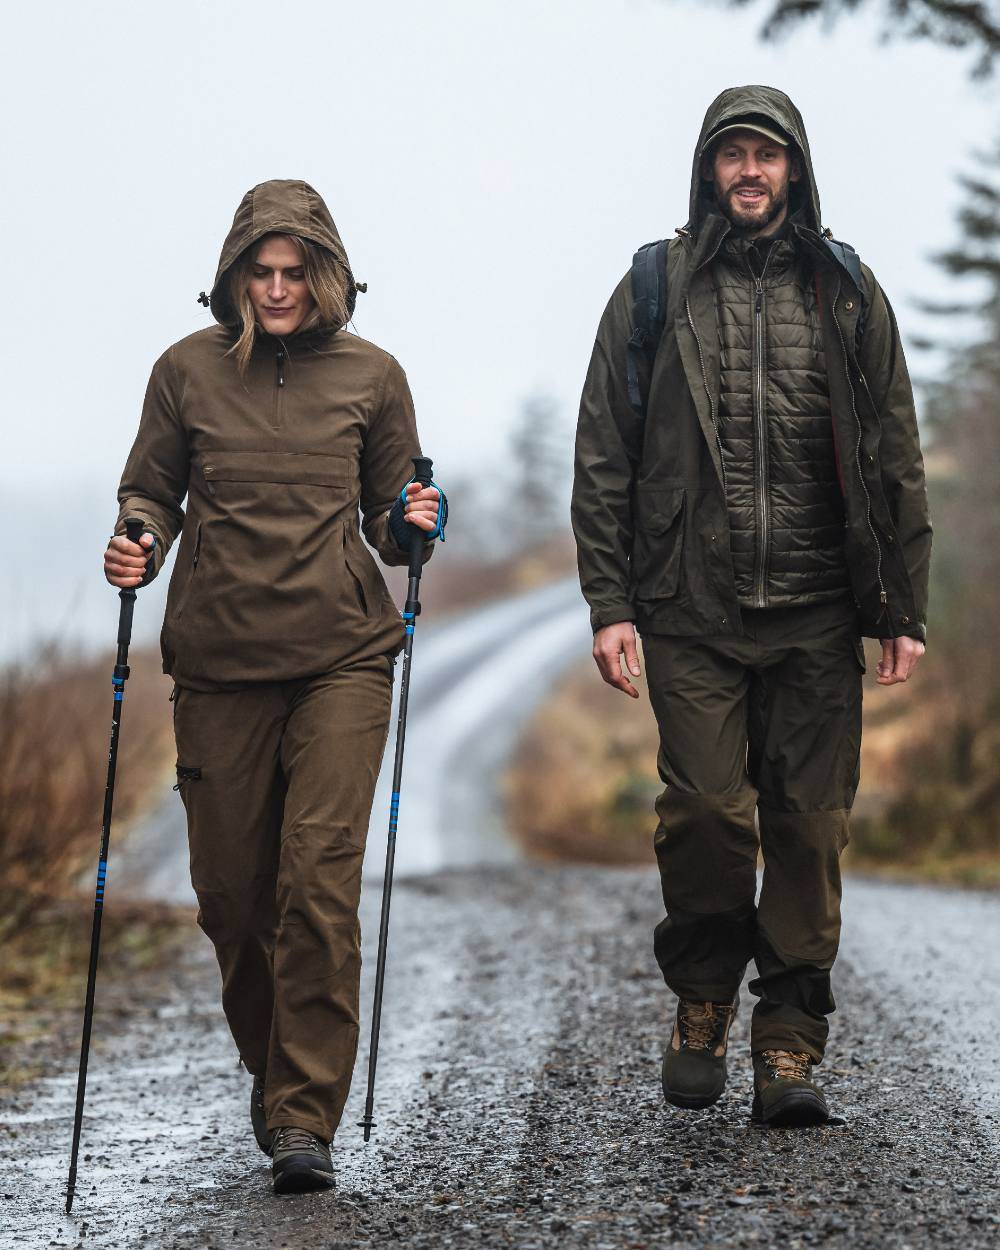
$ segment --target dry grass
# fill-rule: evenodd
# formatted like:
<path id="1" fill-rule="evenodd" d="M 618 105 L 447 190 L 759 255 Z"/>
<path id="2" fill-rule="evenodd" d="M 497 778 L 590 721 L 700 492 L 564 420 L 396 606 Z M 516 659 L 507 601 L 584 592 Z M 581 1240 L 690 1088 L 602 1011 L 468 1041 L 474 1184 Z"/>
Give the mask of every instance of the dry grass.
<path id="1" fill-rule="evenodd" d="M 642 682 L 637 680 L 642 698 L 634 701 L 602 684 L 591 660 L 571 673 L 534 717 L 521 741 L 505 780 L 511 826 L 529 853 L 542 859 L 617 864 L 652 862 L 653 801 L 661 786 L 655 770 L 658 735 Z"/>
<path id="2" fill-rule="evenodd" d="M 990 710 L 964 690 L 951 665 L 929 656 L 913 685 L 884 692 L 873 683 L 874 650 L 869 651 L 862 759 L 862 781 L 847 861 L 854 869 L 968 885 L 1000 886 L 1000 728 Z M 506 789 L 512 827 L 529 853 L 540 858 L 603 863 L 652 863 L 653 802 L 661 786 L 655 769 L 658 735 L 646 694 L 635 702 L 603 685 L 589 660 L 561 684 L 532 720 L 508 771 Z"/>
<path id="3" fill-rule="evenodd" d="M 70 1052 L 78 1045 L 87 974 L 93 900 L 82 895 L 48 906 L 36 913 L 30 926 L 10 936 L 4 946 L 4 974 L 0 988 L 0 1085 L 7 1093 L 45 1073 L 55 1054 Z M 119 900 L 105 912 L 102 927 L 101 962 L 98 980 L 98 998 L 101 1011 L 114 1010 L 114 995 L 109 1003 L 108 989 L 117 989 L 119 1000 L 138 974 L 163 966 L 190 940 L 194 911 L 152 904 L 132 904 Z"/>
<path id="4" fill-rule="evenodd" d="M 96 872 L 110 736 L 113 656 L 82 662 L 51 647 L 43 649 L 30 668 L 13 666 L 0 675 L 0 943 L 23 931 L 52 906 L 71 896 L 82 871 L 91 864 Z M 159 778 L 172 748 L 168 697 L 172 683 L 160 671 L 159 656 L 151 651 L 134 651 L 131 657 L 132 674 L 125 689 L 113 817 L 117 828 L 148 798 L 149 777 Z"/>

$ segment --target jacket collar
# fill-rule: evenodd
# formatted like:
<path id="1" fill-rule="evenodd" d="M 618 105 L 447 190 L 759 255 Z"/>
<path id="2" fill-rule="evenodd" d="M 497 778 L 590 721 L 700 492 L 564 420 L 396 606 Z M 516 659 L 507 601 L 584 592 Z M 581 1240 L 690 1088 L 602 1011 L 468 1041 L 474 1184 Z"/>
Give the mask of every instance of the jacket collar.
<path id="1" fill-rule="evenodd" d="M 715 211 L 707 215 L 697 234 L 692 240 L 691 271 L 696 271 L 713 257 L 732 228 L 729 220 Z"/>

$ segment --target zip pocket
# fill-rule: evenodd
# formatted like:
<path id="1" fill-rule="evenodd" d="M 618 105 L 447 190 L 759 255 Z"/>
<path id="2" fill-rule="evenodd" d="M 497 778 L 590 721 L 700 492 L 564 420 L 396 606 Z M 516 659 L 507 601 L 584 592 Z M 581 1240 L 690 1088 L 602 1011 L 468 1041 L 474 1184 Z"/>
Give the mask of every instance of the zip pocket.
<path id="1" fill-rule="evenodd" d="M 349 525 L 344 527 L 343 534 L 343 545 L 344 563 L 347 574 L 353 585 L 356 599 L 360 611 L 367 617 L 370 613 L 369 590 L 366 586 L 362 568 L 360 564 L 360 557 L 356 556 L 352 548 L 352 540 L 360 541 Z"/>
<path id="2" fill-rule="evenodd" d="M 202 545 L 202 522 L 199 521 L 196 530 L 194 547 L 189 574 L 175 612 L 176 618 L 181 615 L 190 595 L 197 568 L 200 560 Z"/>
<path id="3" fill-rule="evenodd" d="M 202 776 L 202 771 L 201 766 L 188 766 L 178 763 L 176 767 L 177 779 L 176 784 L 172 787 L 174 791 L 180 791 L 184 785 L 190 782 L 201 780 Z"/>

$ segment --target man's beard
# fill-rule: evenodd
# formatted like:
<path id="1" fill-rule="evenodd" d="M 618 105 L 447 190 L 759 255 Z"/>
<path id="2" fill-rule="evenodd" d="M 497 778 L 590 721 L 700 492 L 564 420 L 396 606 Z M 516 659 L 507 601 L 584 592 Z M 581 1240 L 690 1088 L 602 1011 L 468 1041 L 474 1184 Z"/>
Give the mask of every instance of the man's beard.
<path id="1" fill-rule="evenodd" d="M 764 215 L 751 217 L 740 213 L 734 206 L 737 192 L 746 187 L 736 186 L 723 198 L 716 187 L 716 198 L 723 213 L 732 224 L 738 234 L 747 237 L 756 236 L 781 214 L 788 204 L 788 184 L 786 183 L 772 198 Z"/>

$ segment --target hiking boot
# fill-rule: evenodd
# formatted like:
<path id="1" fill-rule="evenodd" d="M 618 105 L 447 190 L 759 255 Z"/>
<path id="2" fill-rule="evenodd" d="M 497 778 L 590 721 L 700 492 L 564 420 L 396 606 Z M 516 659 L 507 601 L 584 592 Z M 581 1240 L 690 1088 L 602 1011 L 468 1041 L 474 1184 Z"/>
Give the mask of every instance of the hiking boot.
<path id="1" fill-rule="evenodd" d="M 335 1183 L 329 1146 L 307 1130 L 292 1126 L 283 1126 L 274 1130 L 272 1145 L 272 1171 L 274 1192 L 278 1194 L 307 1192 L 332 1187 Z"/>
<path id="2" fill-rule="evenodd" d="M 738 996 L 730 1003 L 723 1004 L 680 999 L 676 1019 L 670 1042 L 664 1052 L 662 1071 L 663 1094 L 667 1102 L 683 1109 L 700 1109 L 712 1105 L 723 1093 L 727 1079 L 726 1054 L 729 1032 L 738 1007 Z"/>
<path id="3" fill-rule="evenodd" d="M 253 1079 L 250 1101 L 250 1119 L 256 1141 L 261 1151 L 270 1157 L 272 1149 L 273 1131 L 267 1128 L 264 1104 L 264 1078 L 256 1075 Z"/>
<path id="4" fill-rule="evenodd" d="M 811 1079 L 812 1061 L 807 1053 L 781 1050 L 766 1050 L 753 1055 L 755 1093 L 752 1111 L 753 1122 L 776 1127 L 802 1127 L 823 1124 L 829 1119 L 829 1110 L 823 1094 Z"/>

